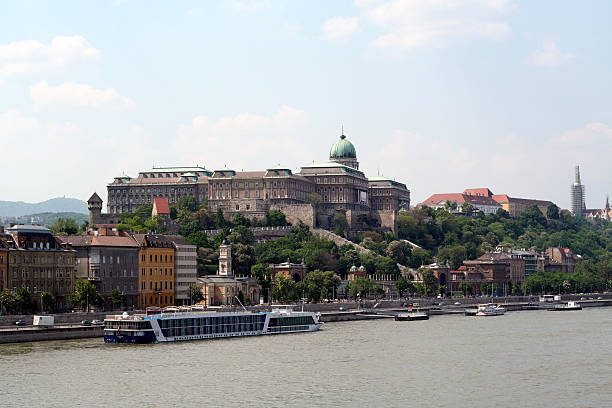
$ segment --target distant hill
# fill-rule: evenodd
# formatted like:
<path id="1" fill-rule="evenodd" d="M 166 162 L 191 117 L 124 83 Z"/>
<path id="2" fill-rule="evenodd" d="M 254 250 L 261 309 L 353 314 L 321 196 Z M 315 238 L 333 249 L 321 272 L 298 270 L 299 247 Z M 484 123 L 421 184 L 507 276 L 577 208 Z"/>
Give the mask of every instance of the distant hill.
<path id="1" fill-rule="evenodd" d="M 89 216 L 85 214 L 80 213 L 68 212 L 61 212 L 59 213 L 43 213 L 28 215 L 32 218 L 38 220 L 37 224 L 38 223 L 45 226 L 50 226 L 56 222 L 60 218 L 69 219 L 73 219 L 80 227 L 84 222 L 89 220 Z"/>
<path id="2" fill-rule="evenodd" d="M 59 197 L 36 203 L 29 203 L 18 201 L 0 201 L 0 217 L 16 217 L 35 214 L 48 213 L 73 213 L 88 214 L 87 203 L 78 199 L 70 198 L 63 198 Z"/>

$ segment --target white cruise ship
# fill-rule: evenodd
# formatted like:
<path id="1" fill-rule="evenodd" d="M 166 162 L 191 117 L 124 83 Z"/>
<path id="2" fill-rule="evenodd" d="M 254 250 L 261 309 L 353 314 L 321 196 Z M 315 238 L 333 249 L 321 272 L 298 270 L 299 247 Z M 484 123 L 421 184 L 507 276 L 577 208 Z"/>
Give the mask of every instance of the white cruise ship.
<path id="1" fill-rule="evenodd" d="M 158 314 L 142 314 L 130 315 L 126 312 L 121 315 L 108 316 L 104 321 L 104 341 L 108 343 L 151 343 L 247 336 L 316 331 L 321 327 L 320 314 L 306 311 L 296 312 L 289 306 L 273 307 L 272 312 L 246 312 L 166 312 L 162 311 Z"/>

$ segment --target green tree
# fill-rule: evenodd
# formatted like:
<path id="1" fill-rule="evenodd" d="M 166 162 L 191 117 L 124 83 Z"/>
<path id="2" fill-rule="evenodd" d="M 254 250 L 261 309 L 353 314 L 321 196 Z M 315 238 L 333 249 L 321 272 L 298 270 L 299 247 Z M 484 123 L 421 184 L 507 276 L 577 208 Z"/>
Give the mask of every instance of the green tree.
<path id="1" fill-rule="evenodd" d="M 75 292 L 69 296 L 69 302 L 73 305 L 81 308 L 86 309 L 87 305 L 101 306 L 104 302 L 103 298 L 100 295 L 96 289 L 95 285 L 91 282 L 87 280 L 77 280 L 75 287 Z"/>
<path id="2" fill-rule="evenodd" d="M 198 231 L 188 235 L 186 239 L 192 245 L 194 245 L 198 248 L 204 248 L 202 247 L 210 248 L 211 244 L 206 233 L 203 231 Z"/>
<path id="3" fill-rule="evenodd" d="M 58 218 L 53 225 L 50 226 L 50 231 L 55 235 L 73 235 L 79 233 L 80 230 L 78 225 L 74 219 L 70 218 L 66 219 L 62 218 Z"/>
<path id="4" fill-rule="evenodd" d="M 386 255 L 392 259 L 397 263 L 402 265 L 406 265 L 407 261 L 410 257 L 412 253 L 412 248 L 408 243 L 401 241 L 396 240 L 389 243 L 386 249 Z"/>
<path id="5" fill-rule="evenodd" d="M 111 291 L 110 300 L 113 305 L 115 309 L 120 308 L 120 307 L 124 302 L 125 304 L 125 298 L 124 294 L 118 289 L 116 288 Z"/>
<path id="6" fill-rule="evenodd" d="M 176 219 L 176 223 L 177 222 L 182 225 L 185 225 L 195 220 L 194 214 L 190 211 L 186 209 L 179 209 Z M 188 198 L 186 197 L 181 197 L 184 198 Z"/>
<path id="7" fill-rule="evenodd" d="M 557 220 L 559 219 L 559 207 L 557 206 L 553 203 L 552 203 L 547 207 L 546 216 L 547 218 Z"/>
<path id="8" fill-rule="evenodd" d="M 439 282 L 434 273 L 430 268 L 423 267 L 419 269 L 419 273 L 420 272 L 422 276 L 423 284 L 426 296 L 436 293 L 438 289 Z"/>
<path id="9" fill-rule="evenodd" d="M 56 300 L 54 296 L 49 292 L 47 291 L 43 291 L 40 296 L 42 312 L 43 311 L 49 312 L 54 311 L 56 304 Z"/>
<path id="10" fill-rule="evenodd" d="M 252 231 L 247 226 L 239 225 L 232 229 L 232 231 L 227 237 L 231 244 L 236 244 L 240 243 L 246 245 L 254 245 L 254 236 Z"/>
<path id="11" fill-rule="evenodd" d="M 292 278 L 286 276 L 281 274 L 277 274 L 273 283 L 272 290 L 272 297 L 282 302 L 288 302 L 292 301 L 296 299 L 296 285 Z"/>
<path id="12" fill-rule="evenodd" d="M 402 297 L 404 292 L 406 291 L 410 292 L 414 292 L 414 286 L 411 281 L 402 276 L 400 276 L 395 283 L 395 287 L 398 292 L 400 297 Z"/>
<path id="13" fill-rule="evenodd" d="M 13 291 L 9 291 L 8 289 L 3 289 L 5 290 L 0 291 L 0 312 L 4 310 L 8 313 L 15 311 L 19 304 L 19 300 L 17 296 Z"/>
<path id="14" fill-rule="evenodd" d="M 187 210 L 185 211 L 195 212 L 197 209 L 197 203 L 194 197 L 190 196 L 184 196 L 178 199 L 177 206 L 180 213 L 180 210 Z"/>
<path id="15" fill-rule="evenodd" d="M 187 290 L 187 295 L 190 300 L 190 304 L 194 305 L 204 300 L 204 297 L 202 293 L 201 287 L 196 285 L 190 285 Z"/>
<path id="16" fill-rule="evenodd" d="M 251 275 L 256 278 L 258 283 L 262 286 L 262 293 L 264 296 L 264 301 L 269 302 L 268 295 L 268 290 L 271 286 L 271 278 L 272 270 L 267 264 L 259 263 L 251 266 Z"/>
<path id="17" fill-rule="evenodd" d="M 374 281 L 369 278 L 357 278 L 347 283 L 347 290 L 349 294 L 353 297 L 361 297 L 369 295 L 373 291 L 374 287 Z"/>
<path id="18" fill-rule="evenodd" d="M 287 224 L 286 218 L 284 213 L 282 211 L 278 210 L 269 210 L 267 214 L 266 219 L 267 226 L 286 226 Z"/>
<path id="19" fill-rule="evenodd" d="M 464 295 L 471 295 L 472 293 L 472 284 L 469 283 L 465 280 L 463 280 L 459 283 L 458 288 Z"/>
<path id="20" fill-rule="evenodd" d="M 237 213 L 232 220 L 232 224 L 235 226 L 240 226 L 247 227 L 247 228 L 251 226 L 251 224 L 250 220 L 240 213 Z"/>
<path id="21" fill-rule="evenodd" d="M 333 296 L 341 282 L 340 277 L 332 271 L 327 271 L 315 270 L 311 272 L 308 272 L 303 282 L 302 288 L 304 289 L 304 294 L 309 298 L 318 301 L 324 298 L 330 298 Z"/>
<path id="22" fill-rule="evenodd" d="M 466 202 L 464 202 L 463 204 L 462 202 L 461 209 L 462 213 L 469 215 L 472 214 L 473 210 L 474 210 L 472 205 L 470 203 Z"/>
<path id="23" fill-rule="evenodd" d="M 334 216 L 333 219 L 332 224 L 335 229 L 335 233 L 340 236 L 344 237 L 345 236 L 345 232 L 349 226 L 345 213 L 341 212 L 337 212 Z"/>
<path id="24" fill-rule="evenodd" d="M 226 227 L 227 225 L 227 221 L 226 221 L 224 216 L 223 211 L 221 208 L 217 208 L 216 217 L 216 226 L 218 229 L 222 229 Z"/>
<path id="25" fill-rule="evenodd" d="M 17 302 L 18 308 L 22 311 L 29 311 L 33 310 L 34 306 L 31 298 L 31 294 L 27 290 L 26 288 L 21 287 L 17 289 L 16 294 L 17 298 Z"/>

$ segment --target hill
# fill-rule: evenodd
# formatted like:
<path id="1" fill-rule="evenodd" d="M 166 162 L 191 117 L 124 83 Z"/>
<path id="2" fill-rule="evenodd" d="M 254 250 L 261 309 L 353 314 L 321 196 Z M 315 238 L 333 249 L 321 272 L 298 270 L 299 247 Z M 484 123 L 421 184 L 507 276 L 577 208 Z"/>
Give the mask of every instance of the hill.
<path id="1" fill-rule="evenodd" d="M 15 217 L 45 213 L 71 213 L 88 214 L 87 203 L 78 199 L 70 198 L 59 197 L 36 203 L 28 203 L 20 201 L 0 201 L 0 217 Z"/>

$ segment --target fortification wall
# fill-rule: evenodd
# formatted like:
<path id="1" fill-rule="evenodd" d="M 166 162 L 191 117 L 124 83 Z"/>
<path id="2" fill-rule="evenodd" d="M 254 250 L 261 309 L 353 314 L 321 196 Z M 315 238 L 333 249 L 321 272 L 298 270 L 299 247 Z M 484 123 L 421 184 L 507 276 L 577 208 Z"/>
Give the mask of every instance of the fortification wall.
<path id="1" fill-rule="evenodd" d="M 314 228 L 315 224 L 315 212 L 314 207 L 310 204 L 273 204 L 270 206 L 270 210 L 275 210 L 282 211 L 285 215 L 287 221 L 293 225 L 296 225 L 300 221 L 307 225 L 311 228 Z"/>

